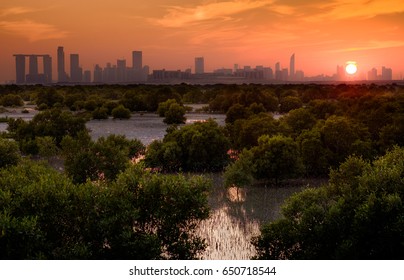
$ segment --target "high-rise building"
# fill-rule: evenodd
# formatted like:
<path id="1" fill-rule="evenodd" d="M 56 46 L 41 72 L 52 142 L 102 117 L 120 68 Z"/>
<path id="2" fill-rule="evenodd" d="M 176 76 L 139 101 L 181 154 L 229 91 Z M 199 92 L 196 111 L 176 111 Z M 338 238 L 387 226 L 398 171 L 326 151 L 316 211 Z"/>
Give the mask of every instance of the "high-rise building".
<path id="1" fill-rule="evenodd" d="M 29 74 L 33 76 L 36 75 L 38 75 L 38 56 L 36 55 L 30 55 L 29 58 Z"/>
<path id="2" fill-rule="evenodd" d="M 273 75 L 273 71 L 271 67 L 264 67 L 263 72 L 264 70 L 264 79 L 268 80 L 272 80 L 274 78 Z"/>
<path id="3" fill-rule="evenodd" d="M 378 80 L 377 71 L 377 69 L 376 68 L 372 68 L 369 72 L 368 70 L 368 75 L 367 79 L 372 81 L 377 80 Z"/>
<path id="4" fill-rule="evenodd" d="M 294 80 L 295 78 L 295 54 L 293 54 L 290 58 L 290 72 L 289 74 L 290 80 Z"/>
<path id="5" fill-rule="evenodd" d="M 336 80 L 339 81 L 345 80 L 345 68 L 346 67 L 337 65 L 337 67 Z"/>
<path id="6" fill-rule="evenodd" d="M 67 76 L 65 70 L 65 61 L 64 50 L 62 46 L 59 46 L 57 50 L 57 62 L 58 78 L 58 82 L 67 82 Z"/>
<path id="7" fill-rule="evenodd" d="M 295 73 L 294 80 L 297 81 L 303 81 L 304 79 L 304 72 L 300 70 L 297 70 Z"/>
<path id="8" fill-rule="evenodd" d="M 281 72 L 281 80 L 283 81 L 287 81 L 289 76 L 288 74 L 288 70 L 287 68 L 283 68 Z"/>
<path id="9" fill-rule="evenodd" d="M 382 68 L 382 72 L 381 79 L 386 81 L 387 80 L 392 80 L 392 70 L 391 68 L 387 68 L 383 66 Z"/>
<path id="10" fill-rule="evenodd" d="M 277 62 L 275 65 L 275 71 L 281 71 L 280 64 L 280 62 Z"/>
<path id="11" fill-rule="evenodd" d="M 91 72 L 90 70 L 86 70 L 85 72 L 84 70 L 83 77 L 83 82 L 88 83 L 92 82 L 91 81 Z"/>
<path id="12" fill-rule="evenodd" d="M 131 78 L 127 80 L 135 81 L 139 81 L 142 80 L 142 71 L 143 67 L 142 56 L 142 51 L 133 51 L 132 54 L 132 68 L 130 72 L 131 74 L 130 73 Z"/>
<path id="13" fill-rule="evenodd" d="M 147 81 L 150 71 L 150 67 L 147 65 L 146 64 L 143 68 L 142 75 L 142 79 L 143 81 Z"/>
<path id="14" fill-rule="evenodd" d="M 44 75 L 45 83 L 52 83 L 52 59 L 49 55 L 45 55 L 44 54 L 43 59 Z"/>
<path id="15" fill-rule="evenodd" d="M 120 83 L 126 82 L 126 60 L 117 60 L 117 82 Z"/>
<path id="16" fill-rule="evenodd" d="M 38 56 L 36 55 L 29 55 L 29 72 L 27 76 L 26 74 L 26 82 L 31 84 L 44 83 L 39 77 L 38 64 Z"/>
<path id="17" fill-rule="evenodd" d="M 132 54 L 132 68 L 136 71 L 141 71 L 143 67 L 142 60 L 142 51 L 133 51 Z"/>
<path id="18" fill-rule="evenodd" d="M 32 84 L 47 84 L 52 83 L 52 60 L 49 55 L 35 54 L 18 54 L 14 55 L 16 58 L 16 84 L 23 84 L 27 83 Z M 43 71 L 41 74 L 38 67 L 38 57 L 42 59 L 42 67 Z M 28 56 L 29 60 L 28 74 L 26 74 L 26 60 Z"/>
<path id="19" fill-rule="evenodd" d="M 96 63 L 94 70 L 94 80 L 93 78 L 94 83 L 102 83 L 103 81 L 103 71 L 101 67 L 97 64 Z"/>
<path id="20" fill-rule="evenodd" d="M 83 77 L 82 68 L 80 68 L 79 63 L 79 55 L 77 54 L 70 54 L 70 81 L 74 83 L 81 83 L 83 79 Z"/>
<path id="21" fill-rule="evenodd" d="M 275 80 L 282 80 L 282 72 L 280 66 L 280 62 L 277 62 L 275 65 Z"/>
<path id="22" fill-rule="evenodd" d="M 25 55 L 14 55 L 16 60 L 16 83 L 19 84 L 24 84 L 26 79 L 25 74 Z"/>
<path id="23" fill-rule="evenodd" d="M 117 68 L 116 65 L 112 65 L 111 63 L 107 63 L 106 67 L 103 70 L 103 82 L 106 83 L 115 83 L 116 81 Z"/>
<path id="24" fill-rule="evenodd" d="M 195 60 L 195 74 L 203 74 L 204 72 L 204 58 L 202 57 L 196 57 Z"/>

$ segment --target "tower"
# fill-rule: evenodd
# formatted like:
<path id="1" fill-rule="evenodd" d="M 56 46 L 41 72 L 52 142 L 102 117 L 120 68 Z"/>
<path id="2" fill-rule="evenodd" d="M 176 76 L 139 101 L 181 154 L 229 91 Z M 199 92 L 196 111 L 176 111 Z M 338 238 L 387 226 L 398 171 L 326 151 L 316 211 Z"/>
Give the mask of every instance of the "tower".
<path id="1" fill-rule="evenodd" d="M 96 63 L 94 70 L 94 77 L 93 81 L 96 83 L 102 83 L 103 81 L 103 71 L 101 67 L 97 64 Z"/>
<path id="2" fill-rule="evenodd" d="M 289 74 L 290 80 L 294 80 L 295 76 L 295 54 L 293 54 L 290 58 L 290 72 Z"/>
<path id="3" fill-rule="evenodd" d="M 136 71 L 141 71 L 143 67 L 142 62 L 142 51 L 133 51 L 132 54 L 132 68 Z"/>
<path id="4" fill-rule="evenodd" d="M 43 58 L 44 74 L 44 78 L 46 83 L 52 83 L 52 58 L 48 55 L 44 55 Z"/>
<path id="5" fill-rule="evenodd" d="M 141 80 L 142 78 L 142 71 L 143 67 L 142 60 L 142 51 L 133 51 L 132 54 L 132 75 L 132 80 L 137 81 Z"/>
<path id="6" fill-rule="evenodd" d="M 126 82 L 126 60 L 119 60 L 118 58 L 117 63 L 117 82 Z"/>
<path id="7" fill-rule="evenodd" d="M 33 76 L 37 76 L 38 74 L 38 56 L 36 55 L 30 55 L 29 58 L 29 74 Z"/>
<path id="8" fill-rule="evenodd" d="M 277 62 L 275 65 L 275 79 L 278 80 L 282 80 L 282 72 L 280 66 L 280 62 Z"/>
<path id="9" fill-rule="evenodd" d="M 62 46 L 59 46 L 57 50 L 57 62 L 58 78 L 58 82 L 67 82 L 67 76 L 65 70 L 65 65 L 64 50 Z"/>
<path id="10" fill-rule="evenodd" d="M 42 83 L 44 81 L 41 81 L 39 77 L 38 64 L 38 55 L 36 55 L 30 54 L 32 55 L 28 55 L 29 59 L 29 72 L 27 76 L 26 74 L 26 82 L 32 84 Z"/>
<path id="11" fill-rule="evenodd" d="M 50 55 L 44 54 L 16 54 L 12 55 L 16 58 L 16 84 L 24 84 L 26 83 L 31 84 L 47 84 L 52 83 L 52 59 Z M 29 60 L 28 74 L 26 74 L 26 60 L 28 56 Z M 38 67 L 38 57 L 42 59 L 42 69 Z M 40 70 L 43 70 L 41 74 Z"/>
<path id="12" fill-rule="evenodd" d="M 79 55 L 77 54 L 71 54 L 70 57 L 70 77 L 71 82 L 74 82 L 78 83 L 82 82 L 82 68 L 79 67 Z"/>
<path id="13" fill-rule="evenodd" d="M 16 60 L 16 83 L 19 84 L 24 84 L 25 82 L 26 77 L 25 76 L 25 55 L 14 55 Z"/>
<path id="14" fill-rule="evenodd" d="M 204 58 L 202 57 L 196 57 L 195 60 L 195 74 L 203 74 L 204 72 Z"/>
<path id="15" fill-rule="evenodd" d="M 392 80 L 392 69 L 390 68 L 386 68 L 384 65 L 382 68 L 382 80 Z"/>

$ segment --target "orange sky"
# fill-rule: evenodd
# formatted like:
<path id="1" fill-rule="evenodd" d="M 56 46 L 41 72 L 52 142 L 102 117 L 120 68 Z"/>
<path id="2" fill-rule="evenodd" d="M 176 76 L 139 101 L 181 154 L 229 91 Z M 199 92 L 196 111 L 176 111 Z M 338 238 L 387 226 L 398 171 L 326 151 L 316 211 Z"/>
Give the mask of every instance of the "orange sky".
<path id="1" fill-rule="evenodd" d="M 306 76 L 322 74 L 333 75 L 337 64 L 343 65 L 347 61 L 356 61 L 360 72 L 376 67 L 380 73 L 381 66 L 393 68 L 393 78 L 400 78 L 404 73 L 404 0 L 274 0 L 134 0 L 14 0 L 0 2 L 0 83 L 15 79 L 15 63 L 12 54 L 23 53 L 50 54 L 53 58 L 53 69 L 56 74 L 56 51 L 58 46 L 64 46 L 66 59 L 70 53 L 80 53 L 80 63 L 85 70 L 92 70 L 96 62 L 104 67 L 107 62 L 115 64 L 117 59 L 127 58 L 127 65 L 131 67 L 131 50 L 143 50 L 143 63 L 154 69 L 179 69 L 194 68 L 194 57 L 201 56 L 205 57 L 205 70 L 210 71 L 221 67 L 232 68 L 234 64 L 255 66 L 260 65 L 273 67 L 278 60 L 282 67 L 288 67 L 291 54 L 296 53 L 296 69 L 303 69 Z"/>

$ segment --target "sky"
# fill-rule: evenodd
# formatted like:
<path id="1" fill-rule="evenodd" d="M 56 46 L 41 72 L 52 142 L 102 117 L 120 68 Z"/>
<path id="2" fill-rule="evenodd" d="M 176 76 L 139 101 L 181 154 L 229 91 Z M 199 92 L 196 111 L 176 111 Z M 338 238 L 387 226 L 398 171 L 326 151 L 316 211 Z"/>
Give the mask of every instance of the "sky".
<path id="1" fill-rule="evenodd" d="M 12 54 L 50 54 L 53 59 L 53 71 L 56 78 L 56 54 L 58 46 L 64 46 L 67 73 L 69 69 L 68 56 L 72 53 L 80 53 L 80 63 L 84 70 L 93 70 L 96 63 L 103 67 L 109 62 L 116 64 L 116 59 L 127 59 L 127 66 L 131 66 L 131 51 L 139 50 L 143 51 L 143 64 L 155 69 L 183 70 L 194 67 L 194 58 L 202 56 L 205 61 L 205 71 L 221 68 L 232 68 L 237 63 L 240 67 L 261 65 L 274 68 L 275 62 L 280 62 L 282 68 L 289 68 L 289 57 L 295 52 L 297 70 L 303 70 L 306 76 L 334 75 L 337 65 L 344 65 L 348 61 L 356 61 L 359 73 L 364 73 L 374 67 L 380 74 L 382 65 L 393 69 L 393 78 L 401 78 L 404 73 L 404 5 L 402 0 L 222 0 L 56 0 L 15 0 L 0 2 L 0 82 L 15 80 L 15 59 Z"/>

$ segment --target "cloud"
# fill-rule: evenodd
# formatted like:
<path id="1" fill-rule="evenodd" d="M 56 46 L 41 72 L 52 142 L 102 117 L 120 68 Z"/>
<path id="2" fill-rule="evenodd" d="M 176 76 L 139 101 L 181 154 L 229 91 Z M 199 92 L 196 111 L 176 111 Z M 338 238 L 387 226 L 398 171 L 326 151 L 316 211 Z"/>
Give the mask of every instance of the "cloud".
<path id="1" fill-rule="evenodd" d="M 402 0 L 353 0 L 349 1 L 343 0 L 334 0 L 323 4 L 319 3 L 312 6 L 317 8 L 316 13 L 308 14 L 307 20 L 316 22 L 325 20 L 342 20 L 352 18 L 361 18 L 363 19 L 375 17 L 379 15 L 393 14 L 397 13 L 404 12 L 404 6 Z"/>
<path id="2" fill-rule="evenodd" d="M 0 28 L 10 33 L 27 38 L 31 42 L 50 39 L 58 39 L 66 37 L 68 34 L 68 32 L 59 30 L 58 28 L 52 25 L 37 22 L 29 20 L 25 20 L 21 21 L 0 21 Z"/>
<path id="3" fill-rule="evenodd" d="M 332 53 L 351 52 L 367 50 L 383 49 L 388 48 L 400 47 L 404 46 L 404 41 L 399 41 L 392 40 L 388 41 L 370 41 L 365 44 L 360 45 L 353 47 L 336 49 L 325 51 L 328 52 Z"/>
<path id="4" fill-rule="evenodd" d="M 253 1 L 249 0 L 233 0 L 235 1 L 216 2 L 204 4 L 190 8 L 186 8 L 178 6 L 173 6 L 168 8 L 168 13 L 161 19 L 153 19 L 152 21 L 157 24 L 164 27 L 182 27 L 196 24 L 212 20 L 219 20 L 224 21 L 233 19 L 232 16 L 236 14 L 266 6 L 274 2 L 270 0 L 257 0 Z"/>
<path id="5" fill-rule="evenodd" d="M 341 18 L 354 17 L 372 17 L 383 14 L 390 14 L 404 11 L 404 6 L 402 0 L 356 0 L 348 2 L 340 0 L 336 3 L 338 3 L 331 15 Z"/>
<path id="6" fill-rule="evenodd" d="M 20 7 L 16 6 L 18 7 L 12 7 L 0 10 L 0 17 L 4 17 L 12 15 L 17 15 L 29 13 L 37 11 L 31 8 L 24 7 Z"/>

